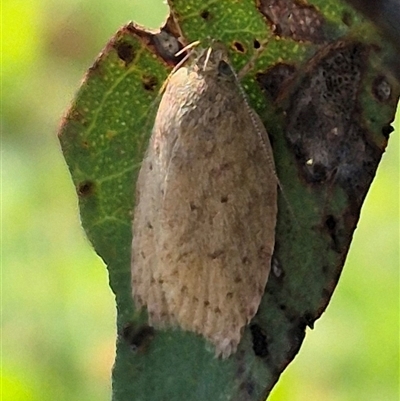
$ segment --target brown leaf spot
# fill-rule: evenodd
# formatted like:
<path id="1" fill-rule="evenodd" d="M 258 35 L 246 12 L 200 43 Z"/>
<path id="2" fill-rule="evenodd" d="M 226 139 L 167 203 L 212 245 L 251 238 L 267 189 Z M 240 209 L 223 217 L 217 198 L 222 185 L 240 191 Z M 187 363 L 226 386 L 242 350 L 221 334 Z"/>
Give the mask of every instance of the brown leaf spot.
<path id="1" fill-rule="evenodd" d="M 211 19 L 212 19 L 212 17 L 211 13 L 207 10 L 203 10 L 200 14 L 200 17 L 205 20 L 208 21 Z"/>
<path id="2" fill-rule="evenodd" d="M 79 197 L 85 198 L 92 195 L 93 194 L 95 190 L 95 186 L 94 182 L 87 180 L 89 181 L 84 181 L 78 184 L 77 189 L 77 193 Z"/>
<path id="3" fill-rule="evenodd" d="M 385 77 L 380 75 L 380 76 L 376 77 L 373 82 L 372 85 L 372 92 L 376 99 L 380 102 L 386 102 L 390 100 L 391 96 L 392 90 L 391 86 Z"/>
<path id="4" fill-rule="evenodd" d="M 260 49 L 261 45 L 261 43 L 257 40 L 259 39 L 254 39 L 253 44 L 254 49 Z"/>
<path id="5" fill-rule="evenodd" d="M 145 90 L 153 92 L 156 88 L 158 85 L 158 81 L 157 77 L 153 76 L 145 75 L 142 78 L 142 83 Z"/>
<path id="6" fill-rule="evenodd" d="M 145 324 L 140 326 L 141 327 L 136 327 L 134 323 L 128 322 L 121 330 L 120 336 L 130 347 L 133 351 L 144 352 L 147 350 L 151 342 L 155 335 L 155 329 L 152 327 Z"/>
<path id="7" fill-rule="evenodd" d="M 128 66 L 133 60 L 135 56 L 135 54 L 134 47 L 129 43 L 122 41 L 115 44 L 115 48 L 117 52 L 119 58 L 124 61 L 126 66 Z"/>
<path id="8" fill-rule="evenodd" d="M 329 231 L 332 232 L 335 230 L 336 226 L 336 220 L 334 216 L 330 215 L 329 214 L 326 218 L 325 223 L 326 226 Z"/>
<path id="9" fill-rule="evenodd" d="M 358 95 L 369 53 L 367 47 L 359 42 L 337 42 L 321 50 L 309 61 L 302 79 L 294 93 L 290 95 L 290 106 L 285 110 L 287 118 L 287 128 L 285 132 L 295 154 L 301 166 L 306 179 L 311 183 L 316 184 L 329 180 L 342 186 L 352 201 L 360 202 L 374 175 L 376 166 L 380 158 L 380 149 L 368 139 L 370 135 L 366 130 L 359 112 Z"/>
<path id="10" fill-rule="evenodd" d="M 232 46 L 236 51 L 241 53 L 245 53 L 246 49 L 245 48 L 241 42 L 235 41 L 232 45 Z"/>
<path id="11" fill-rule="evenodd" d="M 253 324 L 251 325 L 250 326 L 250 331 L 252 336 L 253 350 L 256 356 L 262 357 L 266 357 L 268 354 L 268 349 L 267 336 L 263 329 L 257 324 Z"/>
<path id="12" fill-rule="evenodd" d="M 295 67 L 289 64 L 280 63 L 265 71 L 267 72 L 256 74 L 256 79 L 260 87 L 263 91 L 271 100 L 275 101 L 278 97 L 281 92 L 284 88 L 290 81 L 290 80 L 294 75 L 296 71 Z"/>
<path id="13" fill-rule="evenodd" d="M 257 0 L 257 6 L 260 12 L 270 21 L 273 30 L 275 34 L 280 36 L 289 37 L 295 40 L 306 40 L 315 43 L 322 43 L 326 41 L 324 30 L 324 26 L 325 20 L 323 16 L 315 6 L 309 5 L 302 1 L 284 0 Z"/>
<path id="14" fill-rule="evenodd" d="M 349 27 L 351 27 L 352 26 L 354 21 L 353 16 L 352 14 L 347 11 L 344 11 L 342 15 L 342 22 Z"/>

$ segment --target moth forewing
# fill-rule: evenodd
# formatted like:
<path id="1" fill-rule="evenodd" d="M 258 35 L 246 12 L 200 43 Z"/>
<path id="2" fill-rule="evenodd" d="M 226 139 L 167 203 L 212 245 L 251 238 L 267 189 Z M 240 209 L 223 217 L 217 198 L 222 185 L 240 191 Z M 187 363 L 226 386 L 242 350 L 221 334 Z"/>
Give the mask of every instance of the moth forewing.
<path id="1" fill-rule="evenodd" d="M 268 137 L 263 125 L 255 125 L 253 112 L 245 102 L 231 68 L 226 68 L 226 53 L 219 50 L 207 54 L 207 64 L 201 56 L 192 66 L 180 68 L 169 80 L 158 110 L 147 155 L 142 166 L 137 184 L 138 190 L 133 226 L 132 261 L 132 286 L 135 305 L 148 307 L 150 323 L 157 327 L 175 325 L 201 335 L 215 345 L 216 354 L 226 357 L 236 351 L 244 328 L 257 311 L 267 282 L 274 245 L 277 208 L 277 178 L 271 162 L 273 158 L 269 141 L 263 144 L 260 137 Z"/>

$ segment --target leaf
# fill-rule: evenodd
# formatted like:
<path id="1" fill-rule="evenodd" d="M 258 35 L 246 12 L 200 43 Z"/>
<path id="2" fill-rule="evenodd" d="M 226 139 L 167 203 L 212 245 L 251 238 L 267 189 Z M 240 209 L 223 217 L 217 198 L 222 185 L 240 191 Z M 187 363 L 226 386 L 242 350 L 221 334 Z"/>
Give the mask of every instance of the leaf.
<path id="1" fill-rule="evenodd" d="M 111 287 L 115 294 L 118 312 L 117 356 L 113 372 L 113 400 L 264 400 L 283 371 L 300 349 L 307 326 L 311 327 L 324 311 L 337 284 L 360 213 L 360 209 L 387 143 L 399 94 L 399 83 L 390 73 L 389 67 L 395 54 L 393 48 L 382 40 L 373 28 L 349 7 L 337 1 L 313 0 L 313 5 L 287 0 L 234 2 L 227 0 L 204 2 L 196 0 L 169 0 L 172 13 L 161 31 L 149 32 L 131 23 L 124 27 L 113 37 L 88 73 L 60 128 L 60 142 L 78 193 L 82 224 L 96 251 L 107 264 Z M 223 41 L 230 50 L 232 63 L 237 71 L 253 60 L 252 68 L 242 82 L 252 105 L 262 118 L 271 138 L 277 170 L 283 189 L 280 198 L 274 264 L 259 311 L 246 330 L 237 353 L 226 360 L 216 359 L 203 340 L 194 334 L 177 330 L 148 330 L 146 313 L 134 311 L 130 286 L 131 223 L 135 182 L 151 131 L 158 92 L 172 67 L 180 61 L 173 55 L 185 44 L 211 38 Z"/>

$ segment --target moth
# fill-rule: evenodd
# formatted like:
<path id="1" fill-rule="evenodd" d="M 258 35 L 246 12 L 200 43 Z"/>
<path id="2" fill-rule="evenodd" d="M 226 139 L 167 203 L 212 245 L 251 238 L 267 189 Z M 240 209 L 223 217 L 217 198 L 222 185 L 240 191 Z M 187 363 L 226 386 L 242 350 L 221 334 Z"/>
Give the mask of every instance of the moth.
<path id="1" fill-rule="evenodd" d="M 214 345 L 216 356 L 228 357 L 236 351 L 245 327 L 257 312 L 268 279 L 275 240 L 275 229 L 277 214 L 277 181 L 270 142 L 263 124 L 256 113 L 249 106 L 228 59 L 226 49 L 215 46 L 204 51 L 193 61 L 174 72 L 168 81 L 158 109 L 149 145 L 138 176 L 133 224 L 131 279 L 133 298 L 137 308 L 147 307 L 150 325 L 156 328 L 178 327 L 201 335 Z"/>

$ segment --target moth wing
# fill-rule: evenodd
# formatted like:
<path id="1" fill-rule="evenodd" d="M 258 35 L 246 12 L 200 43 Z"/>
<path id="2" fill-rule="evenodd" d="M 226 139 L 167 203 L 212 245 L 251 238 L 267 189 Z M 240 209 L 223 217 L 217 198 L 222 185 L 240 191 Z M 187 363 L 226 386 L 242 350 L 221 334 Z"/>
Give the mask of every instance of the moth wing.
<path id="1" fill-rule="evenodd" d="M 174 320 L 168 308 L 162 284 L 162 274 L 157 273 L 160 268 L 159 254 L 160 222 L 160 212 L 163 198 L 165 178 L 171 153 L 179 133 L 174 127 L 172 116 L 176 115 L 178 105 L 171 101 L 175 94 L 171 90 L 172 84 L 166 91 L 160 103 L 147 151 L 141 167 L 136 185 L 136 202 L 133 223 L 133 234 L 131 258 L 131 281 L 133 296 L 136 306 L 140 308 L 145 306 L 149 314 L 149 323 L 156 327 L 161 327 L 174 324 Z M 181 69 L 178 75 L 186 73 L 185 69 Z"/>
<path id="2" fill-rule="evenodd" d="M 138 308 L 147 307 L 149 315 L 149 323 L 154 324 L 161 322 L 163 316 L 168 316 L 167 306 L 162 286 L 155 278 L 158 265 L 158 255 L 156 251 L 157 238 L 159 230 L 159 215 L 162 177 L 160 176 L 159 165 L 154 147 L 154 138 L 152 137 L 145 157 L 140 170 L 136 186 L 136 203 L 133 222 L 133 233 L 131 259 L 131 282 L 134 302 Z"/>
<path id="3" fill-rule="evenodd" d="M 232 110 L 225 111 L 223 123 L 214 122 L 211 132 L 203 126 L 192 126 L 188 142 L 184 132 L 179 135 L 169 161 L 160 213 L 159 269 L 156 273 L 162 280 L 169 312 L 182 328 L 200 333 L 216 345 L 217 354 L 222 353 L 225 357 L 235 350 L 240 340 L 242 329 L 256 313 L 262 297 L 269 273 L 272 254 L 275 240 L 274 236 L 277 210 L 277 183 L 275 173 L 271 168 L 272 152 L 268 142 L 266 147 L 261 144 L 258 132 L 249 130 L 253 125 L 250 117 L 238 120 L 236 114 L 243 110 Z"/>

